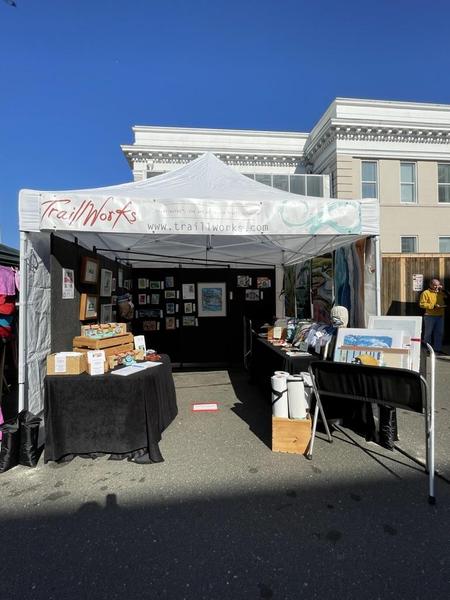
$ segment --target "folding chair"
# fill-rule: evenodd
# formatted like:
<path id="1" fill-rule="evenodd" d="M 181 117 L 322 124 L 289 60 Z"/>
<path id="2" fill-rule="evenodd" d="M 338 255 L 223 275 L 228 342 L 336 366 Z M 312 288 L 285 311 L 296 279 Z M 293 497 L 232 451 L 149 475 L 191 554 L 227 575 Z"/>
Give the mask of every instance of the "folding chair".
<path id="1" fill-rule="evenodd" d="M 313 450 L 318 418 L 320 412 L 328 437 L 328 442 L 332 440 L 321 399 L 327 397 L 336 400 L 341 399 L 373 403 L 411 411 L 425 415 L 426 460 L 425 469 L 429 476 L 429 503 L 435 504 L 434 482 L 435 474 L 435 455 L 434 444 L 435 422 L 434 406 L 435 402 L 435 357 L 433 349 L 427 344 L 431 358 L 430 383 L 417 372 L 404 369 L 319 361 L 312 362 L 309 367 L 316 402 L 313 420 L 311 441 L 308 449 L 307 458 L 311 459 Z M 416 462 L 418 461 L 399 448 L 397 449 Z"/>

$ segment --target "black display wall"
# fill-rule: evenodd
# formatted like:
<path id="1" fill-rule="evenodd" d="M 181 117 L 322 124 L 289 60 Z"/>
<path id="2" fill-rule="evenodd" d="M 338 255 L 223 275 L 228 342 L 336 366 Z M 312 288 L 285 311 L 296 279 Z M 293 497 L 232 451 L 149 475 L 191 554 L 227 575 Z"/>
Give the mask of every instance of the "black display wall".
<path id="1" fill-rule="evenodd" d="M 227 364 L 242 363 L 243 347 L 243 316 L 249 317 L 256 329 L 266 321 L 271 321 L 275 314 L 275 269 L 181 268 L 165 269 L 133 269 L 133 296 L 137 317 L 133 323 L 134 334 L 145 334 L 147 347 L 169 354 L 173 362 L 182 364 L 197 363 L 223 363 Z M 226 289 L 226 316 L 199 316 L 199 284 L 213 284 L 224 284 Z M 183 285 L 193 284 L 195 298 L 183 298 Z M 265 284 L 271 287 L 257 287 Z"/>
<path id="2" fill-rule="evenodd" d="M 80 321 L 80 297 L 81 293 L 99 294 L 100 275 L 97 284 L 85 284 L 80 282 L 80 274 L 82 258 L 87 256 L 99 259 L 101 268 L 110 269 L 117 281 L 119 264 L 81 246 L 53 235 L 51 243 L 51 280 L 52 284 L 51 295 L 51 342 L 52 352 L 67 351 L 72 349 L 72 342 L 74 337 L 80 334 L 80 326 L 84 323 Z M 74 299 L 62 299 L 62 268 L 73 269 L 75 278 L 75 286 Z M 100 305 L 111 303 L 111 298 L 105 297 L 99 297 L 99 316 L 100 314 Z M 124 279 L 131 279 L 131 269 L 120 265 L 124 272 Z M 97 320 L 83 322 L 87 323 L 95 323 Z"/>

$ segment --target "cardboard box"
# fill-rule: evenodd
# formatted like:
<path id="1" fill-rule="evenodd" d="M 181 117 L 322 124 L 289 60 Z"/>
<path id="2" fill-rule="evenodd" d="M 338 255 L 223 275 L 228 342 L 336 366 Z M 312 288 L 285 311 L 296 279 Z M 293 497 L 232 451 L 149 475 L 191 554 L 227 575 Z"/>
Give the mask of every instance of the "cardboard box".
<path id="1" fill-rule="evenodd" d="M 272 451 L 300 454 L 305 454 L 308 448 L 311 437 L 311 419 L 293 419 L 277 417 L 272 416 Z"/>
<path id="2" fill-rule="evenodd" d="M 47 356 L 47 375 L 76 375 L 87 371 L 87 362 L 86 357 L 83 353 L 77 354 L 70 352 L 65 353 L 55 353 Z M 66 355 L 64 359 L 62 355 Z M 64 366 L 64 370 L 60 370 L 63 368 Z"/>

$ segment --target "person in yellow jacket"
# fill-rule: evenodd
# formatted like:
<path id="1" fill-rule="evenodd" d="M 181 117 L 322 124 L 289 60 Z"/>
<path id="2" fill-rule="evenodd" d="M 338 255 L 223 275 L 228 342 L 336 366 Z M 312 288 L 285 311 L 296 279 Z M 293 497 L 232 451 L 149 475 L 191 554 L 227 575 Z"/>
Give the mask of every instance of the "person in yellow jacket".
<path id="1" fill-rule="evenodd" d="M 444 354 L 442 351 L 442 341 L 444 328 L 445 298 L 448 294 L 444 289 L 439 279 L 433 278 L 430 282 L 428 289 L 423 291 L 420 297 L 419 304 L 421 308 L 425 309 L 424 322 L 424 341 L 431 345 L 437 354 Z"/>

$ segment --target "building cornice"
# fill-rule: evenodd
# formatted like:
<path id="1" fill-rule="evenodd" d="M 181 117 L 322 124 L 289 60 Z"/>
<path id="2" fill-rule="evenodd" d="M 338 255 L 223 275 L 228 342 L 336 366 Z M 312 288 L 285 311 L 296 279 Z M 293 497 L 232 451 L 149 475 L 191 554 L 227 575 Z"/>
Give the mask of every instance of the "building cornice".
<path id="1" fill-rule="evenodd" d="M 189 152 L 173 148 L 170 153 L 165 150 L 153 149 L 149 150 L 148 146 L 122 145 L 121 148 L 132 170 L 138 163 L 154 163 L 172 165 L 181 165 L 186 164 L 204 153 L 204 151 L 197 152 L 191 151 Z M 234 153 L 227 151 L 218 151 L 212 150 L 215 155 L 226 164 L 240 166 L 263 166 L 282 167 L 291 164 L 297 165 L 303 161 L 303 154 L 261 153 L 250 152 L 248 153 Z"/>

